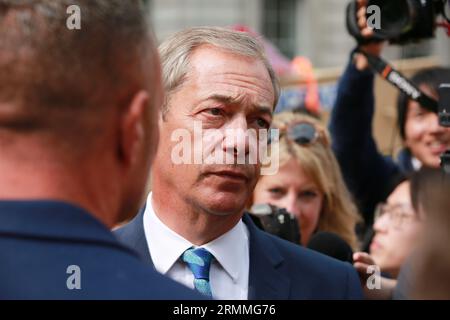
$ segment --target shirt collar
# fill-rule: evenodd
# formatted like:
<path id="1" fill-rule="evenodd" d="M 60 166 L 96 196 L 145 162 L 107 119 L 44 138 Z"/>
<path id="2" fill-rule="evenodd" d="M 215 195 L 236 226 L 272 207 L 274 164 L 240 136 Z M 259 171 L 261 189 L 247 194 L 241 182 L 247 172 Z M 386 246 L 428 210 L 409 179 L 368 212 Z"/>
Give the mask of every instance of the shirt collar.
<path id="1" fill-rule="evenodd" d="M 155 214 L 152 203 L 152 193 L 150 193 L 147 199 L 147 201 L 143 219 L 144 229 L 151 257 L 155 267 L 161 274 L 166 274 L 169 270 L 183 253 L 193 245 L 181 236 L 176 233 L 166 226 Z"/>
<path id="2" fill-rule="evenodd" d="M 155 268 L 161 273 L 166 274 L 186 250 L 195 246 L 187 240 L 166 226 L 157 216 L 154 211 L 152 204 L 152 192 L 148 197 L 143 220 L 145 232 L 149 249 Z M 248 231 L 241 219 L 232 229 L 218 238 L 206 244 L 201 246 L 210 252 L 229 275 L 236 282 L 240 275 L 242 270 L 240 262 L 243 255 L 248 255 L 249 249 Z"/>
<path id="3" fill-rule="evenodd" d="M 422 164 L 416 157 L 412 157 L 411 161 L 413 169 L 416 171 L 418 171 L 422 166 Z"/>
<path id="4" fill-rule="evenodd" d="M 240 261 L 242 260 L 242 257 L 249 254 L 249 240 L 248 231 L 241 219 L 232 229 L 218 238 L 202 246 L 213 254 L 213 255 L 228 274 L 230 275 L 234 282 L 236 282 L 242 270 Z"/>

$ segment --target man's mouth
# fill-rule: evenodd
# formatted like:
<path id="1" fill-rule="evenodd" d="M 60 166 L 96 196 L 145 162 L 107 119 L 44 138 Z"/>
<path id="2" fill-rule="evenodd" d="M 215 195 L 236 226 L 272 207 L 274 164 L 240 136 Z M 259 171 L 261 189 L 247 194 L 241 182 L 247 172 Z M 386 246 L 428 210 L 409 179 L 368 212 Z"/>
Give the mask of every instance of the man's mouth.
<path id="1" fill-rule="evenodd" d="M 373 240 L 370 245 L 370 251 L 372 252 L 377 250 L 381 248 L 381 246 L 377 241 Z"/>
<path id="2" fill-rule="evenodd" d="M 210 174 L 225 178 L 238 181 L 242 181 L 246 182 L 249 179 L 247 175 L 242 172 L 238 171 L 228 170 L 221 170 L 223 171 L 219 171 L 211 172 Z"/>
<path id="3" fill-rule="evenodd" d="M 439 155 L 443 153 L 448 149 L 448 145 L 445 143 L 439 141 L 436 141 L 429 143 L 428 146 L 432 154 L 433 153 L 435 155 Z"/>

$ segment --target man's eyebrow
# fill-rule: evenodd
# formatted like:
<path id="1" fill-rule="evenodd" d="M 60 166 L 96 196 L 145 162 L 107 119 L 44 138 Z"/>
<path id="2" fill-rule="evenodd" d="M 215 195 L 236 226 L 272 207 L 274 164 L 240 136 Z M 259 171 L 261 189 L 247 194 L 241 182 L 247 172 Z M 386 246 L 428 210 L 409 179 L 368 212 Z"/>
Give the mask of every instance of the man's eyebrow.
<path id="1" fill-rule="evenodd" d="M 217 94 L 214 94 L 209 96 L 203 101 L 212 100 L 213 100 L 232 105 L 238 104 L 243 102 L 243 98 L 238 97 L 238 98 L 230 96 Z M 266 114 L 270 116 L 273 116 L 273 111 L 271 107 L 258 105 L 252 105 L 252 109 L 257 112 L 260 113 Z"/>
<path id="2" fill-rule="evenodd" d="M 262 114 L 266 114 L 271 117 L 273 117 L 273 113 L 272 108 L 268 107 L 260 106 L 254 106 L 255 111 Z"/>

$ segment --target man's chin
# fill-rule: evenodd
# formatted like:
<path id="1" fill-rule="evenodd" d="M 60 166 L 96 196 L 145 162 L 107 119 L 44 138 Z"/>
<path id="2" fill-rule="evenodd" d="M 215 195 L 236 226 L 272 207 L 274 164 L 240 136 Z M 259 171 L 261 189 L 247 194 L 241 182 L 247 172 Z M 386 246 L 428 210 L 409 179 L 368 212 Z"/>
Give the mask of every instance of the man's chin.
<path id="1" fill-rule="evenodd" d="M 421 161 L 424 166 L 432 168 L 439 168 L 440 166 L 441 161 L 440 158 L 440 154 L 438 155 L 431 155 L 427 157 L 422 161 Z"/>
<path id="2" fill-rule="evenodd" d="M 236 194 L 236 192 L 225 192 L 216 192 L 215 193 L 205 197 L 202 202 L 205 210 L 212 214 L 217 215 L 223 216 L 239 214 L 245 209 L 246 199 L 242 194 Z"/>

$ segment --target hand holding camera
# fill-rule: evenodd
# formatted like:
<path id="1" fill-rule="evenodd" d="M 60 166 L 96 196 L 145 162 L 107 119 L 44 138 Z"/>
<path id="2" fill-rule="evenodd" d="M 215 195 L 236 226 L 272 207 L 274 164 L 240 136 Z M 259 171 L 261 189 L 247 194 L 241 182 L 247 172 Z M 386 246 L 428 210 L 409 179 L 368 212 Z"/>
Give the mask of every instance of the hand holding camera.
<path id="1" fill-rule="evenodd" d="M 367 25 L 367 20 L 366 16 L 367 8 L 367 4 L 368 0 L 356 0 L 356 7 L 357 8 L 356 15 L 356 22 L 360 35 L 369 42 L 360 45 L 360 50 L 366 53 L 370 54 L 374 56 L 380 56 L 386 41 L 376 41 L 370 42 L 371 37 L 373 37 L 374 33 L 373 29 Z M 361 71 L 369 68 L 369 64 L 366 56 L 360 53 L 355 53 L 354 58 L 354 62 L 357 69 Z"/>
<path id="2" fill-rule="evenodd" d="M 442 84 L 439 93 L 440 99 L 439 103 L 424 93 L 400 73 L 380 57 L 385 41 L 395 44 L 404 44 L 408 42 L 417 42 L 423 39 L 433 38 L 436 27 L 441 26 L 445 27 L 450 37 L 450 0 L 400 0 L 396 1 L 380 0 L 356 0 L 350 2 L 347 8 L 347 28 L 349 32 L 358 42 L 358 50 L 353 57 L 356 68 L 360 71 L 370 67 L 380 74 L 380 76 L 402 91 L 413 100 L 419 102 L 421 106 L 438 114 L 440 126 L 450 127 L 450 117 L 449 100 L 450 84 Z M 441 165 L 445 171 L 450 174 L 450 150 L 441 155 Z M 442 23 L 438 21 L 439 14 L 445 19 Z"/>
<path id="3" fill-rule="evenodd" d="M 357 0 L 351 1 L 347 7 L 347 27 L 350 34 L 361 44 L 372 42 L 388 40 L 391 44 L 404 44 L 410 42 L 415 42 L 425 39 L 433 38 L 437 26 L 441 26 L 447 28 L 448 33 L 450 29 L 449 9 L 450 5 L 449 0 Z M 440 16 L 444 18 L 441 22 L 438 18 Z"/>

